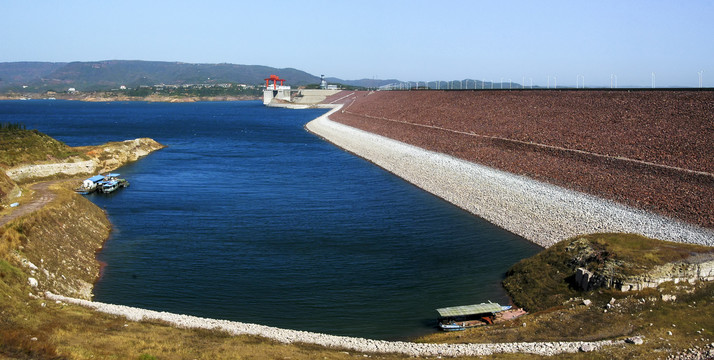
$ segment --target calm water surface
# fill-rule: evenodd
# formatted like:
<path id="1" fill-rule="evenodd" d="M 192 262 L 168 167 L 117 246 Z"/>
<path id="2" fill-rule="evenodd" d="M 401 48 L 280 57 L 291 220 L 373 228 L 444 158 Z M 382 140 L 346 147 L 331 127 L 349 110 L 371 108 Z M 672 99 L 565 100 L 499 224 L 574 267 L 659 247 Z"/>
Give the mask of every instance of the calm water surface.
<path id="1" fill-rule="evenodd" d="M 0 102 L 0 122 L 22 122 L 73 146 L 94 144 L 149 136 L 169 147 L 118 170 L 132 185 L 111 195 L 88 195 L 89 199 L 107 211 L 115 229 L 98 257 L 108 265 L 95 288 L 95 300 L 179 313 L 256 323 L 287 328 L 383 339 L 401 339 L 434 331 L 436 308 L 489 301 L 508 302 L 499 282 L 510 265 L 539 251 L 539 247 L 467 213 L 411 185 L 364 160 L 347 153 L 306 132 L 302 126 L 326 110 L 294 110 L 265 108 L 260 101 L 174 104 L 158 103 L 91 103 L 35 100 Z"/>

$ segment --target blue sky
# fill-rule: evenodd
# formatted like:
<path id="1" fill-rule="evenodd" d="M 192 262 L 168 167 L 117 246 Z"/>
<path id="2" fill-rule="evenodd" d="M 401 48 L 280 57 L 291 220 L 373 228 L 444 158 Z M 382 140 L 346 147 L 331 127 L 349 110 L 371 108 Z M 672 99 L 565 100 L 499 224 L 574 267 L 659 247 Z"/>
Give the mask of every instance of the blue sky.
<path id="1" fill-rule="evenodd" d="M 323 74 L 344 79 L 395 78 L 405 81 L 472 79 L 529 83 L 573 86 L 584 77 L 586 86 L 610 86 L 611 74 L 617 77 L 618 85 L 651 86 L 653 72 L 657 86 L 698 86 L 701 70 L 704 86 L 714 86 L 714 1 L 607 0 L 599 1 L 457 1 L 387 0 L 338 1 L 282 0 L 242 2 L 234 0 L 174 1 L 41 1 L 0 0 L 0 18 L 3 24 L 0 39 L 0 61 L 87 61 L 116 59 L 248 64 L 296 68 L 317 75 Z"/>

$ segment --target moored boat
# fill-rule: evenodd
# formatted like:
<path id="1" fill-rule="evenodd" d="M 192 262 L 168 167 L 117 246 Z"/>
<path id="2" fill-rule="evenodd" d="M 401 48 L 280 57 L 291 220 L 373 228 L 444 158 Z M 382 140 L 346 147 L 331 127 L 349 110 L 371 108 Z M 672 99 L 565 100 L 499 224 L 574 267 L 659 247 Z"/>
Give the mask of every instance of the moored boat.
<path id="1" fill-rule="evenodd" d="M 464 326 L 454 323 L 449 324 L 439 323 L 439 326 L 441 330 L 449 332 L 454 331 L 462 331 L 466 329 Z"/>
<path id="2" fill-rule="evenodd" d="M 88 194 L 97 190 L 98 184 L 99 182 L 104 180 L 105 176 L 103 175 L 95 175 L 83 181 L 82 185 L 74 190 L 82 195 Z"/>
<path id="3" fill-rule="evenodd" d="M 113 180 L 106 181 L 102 184 L 101 191 L 103 193 L 109 193 L 113 192 L 119 188 L 127 187 L 129 184 L 127 180 L 123 179 L 111 179 Z"/>
<path id="4" fill-rule="evenodd" d="M 438 321 L 440 329 L 444 331 L 460 331 L 470 327 L 492 324 L 495 317 L 495 314 L 510 309 L 510 306 L 502 306 L 496 303 L 489 302 L 479 304 L 442 308 L 436 309 L 440 316 Z"/>
<path id="5" fill-rule="evenodd" d="M 110 193 L 114 191 L 118 188 L 118 182 L 114 180 L 112 180 L 103 183 L 101 190 L 102 193 Z"/>
<path id="6" fill-rule="evenodd" d="M 121 174 L 115 173 L 110 173 L 106 175 L 97 175 L 84 180 L 81 186 L 74 190 L 81 194 L 88 194 L 95 191 L 103 193 L 110 193 L 120 188 L 129 186 L 129 182 L 125 179 L 117 178 Z"/>

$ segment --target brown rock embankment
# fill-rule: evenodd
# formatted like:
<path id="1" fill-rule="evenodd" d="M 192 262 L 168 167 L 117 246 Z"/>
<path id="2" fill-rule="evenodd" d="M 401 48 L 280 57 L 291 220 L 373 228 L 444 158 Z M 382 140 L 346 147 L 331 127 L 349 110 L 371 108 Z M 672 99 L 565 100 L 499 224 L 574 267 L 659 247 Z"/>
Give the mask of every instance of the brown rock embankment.
<path id="1" fill-rule="evenodd" d="M 623 279 L 616 279 L 608 274 L 596 273 L 591 272 L 584 268 L 577 268 L 575 276 L 575 282 L 585 291 L 601 287 L 614 287 L 622 291 L 637 291 L 649 288 L 655 288 L 664 283 L 669 282 L 677 283 L 682 282 L 695 283 L 701 281 L 714 281 L 714 253 L 655 267 L 641 274 L 627 277 Z"/>
<path id="2" fill-rule="evenodd" d="M 332 120 L 427 149 L 597 196 L 709 228 L 714 228 L 714 165 L 711 145 L 714 138 L 714 91 L 495 91 L 451 92 L 439 91 L 386 92 L 361 93 L 341 111 L 331 115 Z"/>

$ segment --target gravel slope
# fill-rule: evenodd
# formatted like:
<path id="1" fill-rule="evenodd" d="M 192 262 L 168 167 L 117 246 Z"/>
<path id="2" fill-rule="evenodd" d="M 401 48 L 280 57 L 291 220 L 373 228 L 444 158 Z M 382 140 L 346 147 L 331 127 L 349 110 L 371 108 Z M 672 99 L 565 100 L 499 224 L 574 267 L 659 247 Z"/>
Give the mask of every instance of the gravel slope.
<path id="1" fill-rule="evenodd" d="M 330 118 L 335 121 L 423 148 L 575 190 L 708 228 L 714 229 L 714 161 L 714 91 L 680 91 L 648 90 L 626 91 L 594 90 L 569 90 L 495 91 L 403 91 L 358 92 L 344 109 Z"/>
<path id="2" fill-rule="evenodd" d="M 701 228 L 589 195 L 505 172 L 420 148 L 331 121 L 328 117 L 341 109 L 336 109 L 307 124 L 306 129 L 346 150 L 360 156 L 401 177 L 417 186 L 501 227 L 545 247 L 575 235 L 600 232 L 614 232 L 637 233 L 646 236 L 666 240 L 714 246 L 714 231 Z"/>

